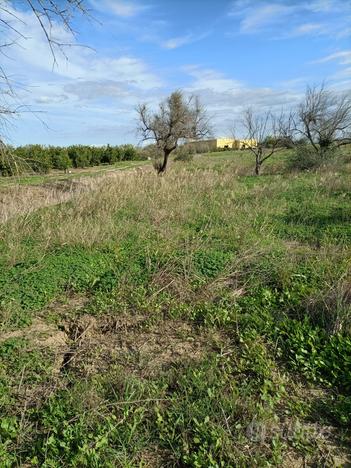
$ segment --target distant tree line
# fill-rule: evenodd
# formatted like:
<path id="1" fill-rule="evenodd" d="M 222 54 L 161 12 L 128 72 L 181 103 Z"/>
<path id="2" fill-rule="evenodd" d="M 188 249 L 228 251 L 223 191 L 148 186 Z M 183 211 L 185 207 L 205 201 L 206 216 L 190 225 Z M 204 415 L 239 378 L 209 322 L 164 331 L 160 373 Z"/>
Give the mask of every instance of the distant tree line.
<path id="1" fill-rule="evenodd" d="M 46 173 L 53 169 L 66 171 L 70 168 L 82 168 L 96 166 L 103 164 L 113 164 L 117 162 L 146 159 L 147 155 L 140 149 L 130 144 L 115 146 L 100 146 L 76 145 L 67 147 L 51 146 L 46 146 L 35 144 L 16 147 L 8 147 L 6 152 L 0 159 L 0 175 L 5 176 L 9 176 L 27 172 Z"/>

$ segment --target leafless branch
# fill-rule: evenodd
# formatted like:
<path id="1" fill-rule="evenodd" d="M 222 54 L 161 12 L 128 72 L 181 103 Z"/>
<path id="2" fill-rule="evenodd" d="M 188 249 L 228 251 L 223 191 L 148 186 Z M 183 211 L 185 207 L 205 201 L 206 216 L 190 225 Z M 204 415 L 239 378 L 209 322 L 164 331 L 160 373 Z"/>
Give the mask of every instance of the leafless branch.
<path id="1" fill-rule="evenodd" d="M 339 93 L 326 89 L 324 85 L 307 88 L 305 96 L 298 108 L 296 122 L 295 121 L 296 132 L 308 140 L 316 152 L 322 156 L 331 149 L 346 144 L 351 143 L 351 92 Z"/>
<path id="2" fill-rule="evenodd" d="M 246 141 L 245 146 L 252 152 L 255 157 L 255 174 L 259 176 L 262 164 L 274 154 L 282 145 L 283 140 L 290 136 L 291 118 L 286 116 L 283 111 L 279 116 L 269 111 L 262 113 L 254 113 L 253 109 L 249 108 L 244 113 L 242 124 L 246 132 Z"/>
<path id="3" fill-rule="evenodd" d="M 87 9 L 85 0 L 23 0 L 22 3 L 35 17 L 42 31 L 53 58 L 53 65 L 57 64 L 56 55 L 58 51 L 66 57 L 65 52 L 65 48 L 75 45 L 75 32 L 72 26 L 73 17 L 77 13 L 90 16 L 89 10 Z M 21 41 L 27 40 L 26 30 L 27 24 L 15 8 L 13 0 L 0 0 L 0 30 L 4 38 L 0 44 L 0 53 L 11 59 L 11 51 L 14 46 L 18 46 Z M 25 110 L 25 106 L 21 106 L 15 105 L 16 98 L 15 87 L 4 66 L 0 64 L 0 138 L 2 142 L 0 146 L 0 152 L 3 151 L 4 128 L 8 123 L 10 118 Z M 54 37 L 54 25 L 60 25 L 72 35 L 72 43 L 63 42 Z M 7 98 L 12 98 L 12 102 Z"/>

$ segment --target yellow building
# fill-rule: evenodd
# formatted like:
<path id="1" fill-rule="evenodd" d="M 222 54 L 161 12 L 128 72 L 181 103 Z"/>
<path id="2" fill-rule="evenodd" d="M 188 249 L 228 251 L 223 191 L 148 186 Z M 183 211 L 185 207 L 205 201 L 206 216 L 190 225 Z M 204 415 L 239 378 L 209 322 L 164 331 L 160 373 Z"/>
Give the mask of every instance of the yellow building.
<path id="1" fill-rule="evenodd" d="M 217 138 L 215 139 L 204 140 L 189 142 L 188 144 L 195 147 L 197 149 L 202 150 L 202 148 L 208 148 L 209 151 L 215 151 L 219 149 L 233 149 L 235 150 L 258 146 L 256 140 L 251 139 L 244 139 L 222 138 Z"/>
<path id="2" fill-rule="evenodd" d="M 257 146 L 257 141 L 253 139 L 241 139 L 239 140 L 234 140 L 235 149 L 243 149 Z M 234 149 L 234 146 L 233 147 Z"/>

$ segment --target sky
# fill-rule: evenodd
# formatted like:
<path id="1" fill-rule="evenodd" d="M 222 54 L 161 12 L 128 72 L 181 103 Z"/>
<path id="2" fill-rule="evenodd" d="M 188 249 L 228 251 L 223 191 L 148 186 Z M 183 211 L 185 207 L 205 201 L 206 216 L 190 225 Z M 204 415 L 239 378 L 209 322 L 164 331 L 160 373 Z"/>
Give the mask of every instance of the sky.
<path id="1" fill-rule="evenodd" d="M 74 39 L 60 24 L 53 24 L 52 36 L 60 42 L 76 45 L 65 48 L 65 56 L 57 52 L 55 64 L 38 22 L 20 0 L 12 0 L 12 27 L 25 26 L 25 38 L 20 38 L 0 60 L 17 89 L 17 101 L 23 111 L 6 130 L 7 141 L 15 145 L 34 143 L 53 145 L 88 144 L 94 145 L 138 143 L 136 105 L 144 102 L 156 109 L 159 102 L 176 89 L 182 89 L 184 93 L 198 95 L 211 117 L 215 136 L 229 136 L 234 124 L 240 128 L 240 118 L 245 108 L 251 107 L 259 113 L 268 110 L 277 111 L 294 106 L 300 101 L 307 85 L 324 83 L 339 93 L 351 90 L 351 0 L 155 0 L 85 0 L 91 17 L 76 16 L 73 23 L 77 35 Z"/>

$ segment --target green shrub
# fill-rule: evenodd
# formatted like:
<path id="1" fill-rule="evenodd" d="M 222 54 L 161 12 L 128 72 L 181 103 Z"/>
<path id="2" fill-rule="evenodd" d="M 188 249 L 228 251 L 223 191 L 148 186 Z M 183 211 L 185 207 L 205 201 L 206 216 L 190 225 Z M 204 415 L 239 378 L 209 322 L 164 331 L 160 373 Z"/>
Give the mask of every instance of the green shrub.
<path id="1" fill-rule="evenodd" d="M 23 172 L 22 165 L 19 167 L 13 156 L 12 156 L 8 154 L 1 154 L 0 152 L 0 176 L 4 177 L 8 177 L 20 174 Z"/>
<path id="2" fill-rule="evenodd" d="M 315 169 L 319 167 L 329 159 L 334 156 L 335 152 L 336 151 L 330 150 L 322 154 L 314 149 L 311 145 L 301 144 L 303 145 L 297 145 L 288 162 L 289 169 L 294 170 L 298 170 L 302 171 Z"/>
<path id="3" fill-rule="evenodd" d="M 188 145 L 183 145 L 179 147 L 178 147 L 175 154 L 174 160 L 177 161 L 189 162 L 193 159 L 195 151 L 194 148 Z"/>
<path id="4" fill-rule="evenodd" d="M 313 381 L 320 382 L 340 389 L 347 392 L 351 391 L 351 338 L 340 334 L 330 336 L 323 330 L 317 327 L 313 327 L 306 319 L 302 322 L 289 319 L 275 327 L 275 339 L 277 339 L 279 352 L 293 369 L 298 371 L 307 378 Z"/>
<path id="5" fill-rule="evenodd" d="M 120 160 L 124 161 L 128 161 L 138 159 L 139 154 L 137 150 L 134 146 L 130 144 L 126 144 L 119 147 L 120 151 Z"/>
<path id="6" fill-rule="evenodd" d="M 46 173 L 53 169 L 65 170 L 72 166 L 76 168 L 82 168 L 104 164 L 113 164 L 118 161 L 140 160 L 147 159 L 146 154 L 132 145 L 128 144 L 127 145 L 113 146 L 108 145 L 99 147 L 86 145 L 74 145 L 67 147 L 35 145 L 26 145 L 11 149 L 11 151 L 2 151 L 0 155 L 0 176 L 11 176 L 33 171 L 37 173 Z"/>
<path id="7" fill-rule="evenodd" d="M 72 166 L 72 162 L 68 154 L 67 148 L 53 147 L 49 147 L 48 149 L 51 153 L 52 166 L 54 169 L 63 170 L 65 171 Z"/>
<path id="8" fill-rule="evenodd" d="M 100 276 L 111 269 L 111 265 L 116 257 L 112 254 L 93 251 L 89 252 L 83 249 L 67 247 L 50 253 L 46 256 L 45 261 L 39 263 L 32 261 L 17 264 L 3 272 L 0 276 L 0 305 L 7 308 L 9 303 L 16 303 L 22 310 L 35 310 L 44 306 L 67 288 L 78 291 L 83 291 L 92 287 L 100 280 Z"/>
<path id="9" fill-rule="evenodd" d="M 231 254 L 224 252 L 220 250 L 202 250 L 204 251 L 199 251 L 194 254 L 194 263 L 196 271 L 201 275 L 207 278 L 213 278 L 217 276 L 225 267 L 231 258 Z"/>
<path id="10" fill-rule="evenodd" d="M 349 427 L 351 426 L 351 396 L 338 395 L 333 405 L 329 405 L 329 411 L 338 424 L 342 426 Z"/>

